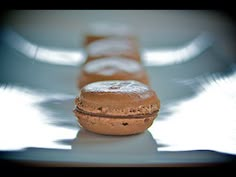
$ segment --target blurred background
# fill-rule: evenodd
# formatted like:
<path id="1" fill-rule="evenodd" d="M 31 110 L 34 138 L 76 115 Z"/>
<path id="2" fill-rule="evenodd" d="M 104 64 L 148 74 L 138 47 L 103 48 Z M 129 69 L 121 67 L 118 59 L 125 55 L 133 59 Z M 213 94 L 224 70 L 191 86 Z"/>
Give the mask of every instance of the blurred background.
<path id="1" fill-rule="evenodd" d="M 235 22 L 221 11 L 196 10 L 11 10 L 3 13 L 0 31 L 0 147 L 4 158 L 48 162 L 72 162 L 80 165 L 89 164 L 138 164 L 145 165 L 225 162 L 235 158 L 236 151 L 236 92 L 235 66 L 236 62 L 235 37 Z M 110 138 L 98 137 L 79 128 L 72 112 L 73 106 L 73 100 L 78 93 L 76 81 L 81 65 L 85 59 L 83 44 L 84 36 L 89 29 L 91 25 L 97 23 L 103 23 L 108 24 L 112 27 L 114 23 L 128 26 L 140 41 L 143 64 L 148 73 L 152 88 L 157 92 L 162 104 L 160 114 L 150 129 L 144 134 L 139 137 L 133 137 L 131 142 L 124 138 Z M 139 145 L 141 149 L 136 149 L 136 155 L 131 155 L 140 140 L 147 142 Z M 115 155 L 118 141 L 124 150 Z M 92 141 L 94 149 L 88 148 Z M 98 138 L 107 143 L 99 143 Z M 101 149 L 106 148 L 106 153 Z M 147 153 L 149 148 L 153 150 Z"/>

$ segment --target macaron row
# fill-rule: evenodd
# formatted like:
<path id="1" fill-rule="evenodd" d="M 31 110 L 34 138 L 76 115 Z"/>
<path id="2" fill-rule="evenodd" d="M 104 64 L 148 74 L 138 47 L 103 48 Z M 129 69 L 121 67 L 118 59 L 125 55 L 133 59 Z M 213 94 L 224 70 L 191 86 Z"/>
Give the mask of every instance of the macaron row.
<path id="1" fill-rule="evenodd" d="M 141 59 L 138 42 L 134 37 L 116 37 L 118 36 L 106 37 L 100 38 L 87 35 L 85 42 L 86 41 L 85 49 L 87 56 L 85 63 L 82 67 L 79 75 L 78 82 L 78 86 L 80 89 L 84 86 L 90 83 L 98 81 L 113 80 L 135 80 L 148 85 L 149 83 L 148 77 L 146 72 L 144 68 L 141 63 Z"/>
<path id="2" fill-rule="evenodd" d="M 84 46 L 86 53 L 86 59 L 84 63 L 81 67 L 77 82 L 77 85 L 80 91 L 75 100 L 75 106 L 74 113 L 80 125 L 84 128 L 95 133 L 109 135 L 129 135 L 143 132 L 151 126 L 159 111 L 160 107 L 160 101 L 154 90 L 149 86 L 149 79 L 142 62 L 138 41 L 135 36 L 126 34 L 125 35 L 115 34 L 91 34 L 85 35 Z"/>

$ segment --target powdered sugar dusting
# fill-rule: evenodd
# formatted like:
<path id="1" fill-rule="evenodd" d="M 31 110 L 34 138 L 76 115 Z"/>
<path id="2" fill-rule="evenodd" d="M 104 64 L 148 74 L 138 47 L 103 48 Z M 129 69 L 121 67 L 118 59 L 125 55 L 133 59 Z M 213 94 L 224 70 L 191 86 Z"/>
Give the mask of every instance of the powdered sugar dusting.
<path id="1" fill-rule="evenodd" d="M 120 71 L 124 71 L 130 73 L 134 73 L 139 71 L 143 69 L 142 68 L 141 65 L 137 62 L 129 59 L 118 57 L 113 57 L 109 58 L 106 58 L 92 61 L 88 63 L 84 66 L 84 71 L 88 73 L 96 73 L 104 75 L 111 75 L 115 73 Z"/>
<path id="2" fill-rule="evenodd" d="M 96 82 L 86 85 L 82 90 L 86 92 L 112 92 L 129 93 L 144 93 L 148 91 L 149 91 L 149 87 L 137 81 L 129 80 L 124 81 L 118 80 L 115 80 L 111 81 L 104 81 Z"/>

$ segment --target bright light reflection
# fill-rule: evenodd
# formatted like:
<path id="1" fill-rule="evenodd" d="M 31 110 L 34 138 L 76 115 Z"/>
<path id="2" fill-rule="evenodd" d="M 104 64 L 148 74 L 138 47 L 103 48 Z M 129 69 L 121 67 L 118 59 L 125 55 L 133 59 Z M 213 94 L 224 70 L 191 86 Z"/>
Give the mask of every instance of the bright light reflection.
<path id="1" fill-rule="evenodd" d="M 196 150 L 211 150 L 228 153 L 236 154 L 236 72 L 229 77 L 219 78 L 211 77 L 204 81 L 197 91 L 200 93 L 196 96 L 170 105 L 162 108 L 171 112 L 171 115 L 162 120 L 156 121 L 150 129 L 150 131 L 155 139 L 160 143 L 168 145 L 167 147 L 161 147 L 157 149 L 160 151 L 173 151 Z"/>
<path id="2" fill-rule="evenodd" d="M 203 33 L 190 42 L 185 46 L 177 48 L 167 49 L 160 49 L 148 50 L 144 51 L 144 64 L 147 66 L 158 66 L 175 64 L 184 62 L 188 60 L 192 59 L 196 57 L 202 53 L 209 47 L 212 45 L 213 39 L 208 35 L 209 34 Z"/>
<path id="3" fill-rule="evenodd" d="M 83 49 L 72 50 L 58 49 L 39 46 L 32 43 L 25 39 L 21 36 L 15 32 L 10 29 L 6 29 L 3 36 L 6 43 L 13 48 L 19 52 L 30 58 L 41 61 L 53 64 L 64 65 L 72 65 L 70 66 L 78 65 L 83 63 L 85 59 L 85 55 Z M 210 35 L 206 33 L 202 33 L 190 42 L 185 46 L 176 48 L 160 49 L 153 49 L 143 50 L 143 55 L 144 65 L 149 66 L 159 66 L 175 64 L 187 61 L 196 57 L 199 55 L 212 45 L 214 39 Z"/>
<path id="4" fill-rule="evenodd" d="M 44 94 L 42 94 L 18 87 L 6 88 L 0 86 L 0 105 L 1 109 L 0 114 L 0 150 L 18 150 L 29 147 L 46 148 L 67 149 L 71 149 L 71 145 L 64 145 L 56 143 L 55 141 L 63 139 L 71 139 L 75 138 L 77 133 L 78 129 L 71 129 L 64 127 L 59 127 L 55 125 L 51 124 L 52 117 L 48 114 L 46 110 L 35 105 L 37 103 L 51 98 L 64 99 L 72 96 L 67 95 L 61 95 L 57 94 L 51 96 Z"/>
<path id="5" fill-rule="evenodd" d="M 10 29 L 5 29 L 3 36 L 3 40 L 10 46 L 14 49 L 26 56 L 32 59 L 33 59 L 53 64 L 62 65 L 70 65 L 72 66 L 77 65 L 83 62 L 84 60 L 84 56 L 83 51 L 79 50 L 74 50 L 57 49 L 42 47 L 32 43 L 25 39 L 21 36 L 15 32 Z"/>
<path id="6" fill-rule="evenodd" d="M 81 63 L 84 61 L 84 55 L 81 50 L 75 51 L 64 50 L 58 49 L 52 49 L 41 47 L 39 47 L 36 53 L 35 58 L 36 59 L 44 62 L 48 62 L 54 64 L 67 65 L 71 65 L 71 66 L 80 64 Z"/>

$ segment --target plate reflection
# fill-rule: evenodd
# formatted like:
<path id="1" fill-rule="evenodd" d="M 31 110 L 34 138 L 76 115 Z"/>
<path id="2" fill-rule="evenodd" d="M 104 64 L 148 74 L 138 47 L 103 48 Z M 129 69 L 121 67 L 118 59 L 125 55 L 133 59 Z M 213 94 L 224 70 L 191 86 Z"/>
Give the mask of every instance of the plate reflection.
<path id="1" fill-rule="evenodd" d="M 162 111 L 168 113 L 167 116 L 163 115 L 162 119 L 156 121 L 150 129 L 150 131 L 154 137 L 161 143 L 168 145 L 164 147 L 159 148 L 159 151 L 175 151 L 198 150 L 211 150 L 225 153 L 236 154 L 236 81 L 236 72 L 234 72 L 228 76 L 220 77 L 222 76 L 212 76 L 200 79 L 193 79 L 190 83 L 196 86 L 195 82 L 200 82 L 198 87 L 193 87 L 196 95 L 185 99 L 162 106 Z"/>
<path id="2" fill-rule="evenodd" d="M 52 48 L 37 45 L 32 43 L 11 29 L 6 27 L 2 36 L 4 42 L 17 51 L 28 57 L 28 58 L 37 60 L 52 64 L 73 66 L 80 65 L 85 61 L 85 55 L 81 49 L 71 50 Z M 143 61 L 144 65 L 149 66 L 162 66 L 175 64 L 184 62 L 195 58 L 201 54 L 207 49 L 212 46 L 214 39 L 210 34 L 203 32 L 189 42 L 182 46 L 178 47 L 167 48 L 161 49 L 146 49 L 142 51 L 143 55 Z"/>
<path id="3" fill-rule="evenodd" d="M 78 156 L 82 157 L 95 160 L 95 161 L 99 161 L 99 159 L 103 161 L 114 161 L 122 163 L 122 162 L 139 161 L 146 160 L 155 159 L 157 155 L 158 147 L 157 143 L 149 131 L 145 131 L 145 132 L 140 134 L 128 136 L 108 136 L 100 135 L 89 132 L 82 128 L 78 132 L 77 136 L 74 140 L 72 144 L 72 152 L 75 154 L 81 154 Z"/>
<path id="4" fill-rule="evenodd" d="M 168 103 L 163 105 L 159 116 L 149 130 L 142 135 L 119 138 L 96 135 L 81 129 L 76 136 L 79 127 L 72 112 L 74 95 L 52 94 L 42 93 L 28 89 L 10 86 L 0 87 L 0 106 L 3 108 L 0 113 L 0 127 L 1 131 L 0 138 L 0 150 L 18 150 L 29 147 L 53 148 L 58 149 L 70 149 L 75 150 L 77 146 L 81 153 L 93 151 L 104 153 L 108 151 L 109 147 L 113 147 L 111 152 L 129 152 L 128 155 L 140 153 L 143 154 L 150 148 L 149 154 L 157 151 L 157 144 L 166 145 L 158 147 L 158 151 L 175 151 L 198 150 L 210 150 L 232 154 L 236 154 L 236 91 L 236 71 L 228 76 L 220 77 L 210 77 L 200 80 L 200 86 L 194 87 L 196 94 L 188 98 L 175 102 Z M 58 143 L 60 140 L 69 141 L 77 136 L 76 141 L 72 143 Z M 192 81 L 191 83 L 199 82 L 199 78 Z M 105 143 L 108 148 L 104 151 L 103 147 Z M 152 142 L 155 138 L 156 142 Z"/>
<path id="5" fill-rule="evenodd" d="M 60 127 L 53 124 L 54 118 L 51 112 L 37 105 L 38 103 L 43 102 L 48 99 L 56 98 L 59 99 L 67 99 L 71 97 L 70 95 L 64 95 L 60 94 L 50 95 L 41 93 L 24 88 L 7 86 L 6 87 L 0 86 L 0 107 L 2 108 L 0 112 L 0 150 L 20 150 L 29 147 L 47 148 L 62 149 L 69 149 L 72 147 L 69 145 L 64 145 L 56 143 L 57 140 L 63 139 L 74 138 L 77 131 L 77 129 L 74 129 L 60 126 Z M 64 119 L 68 119 L 66 116 Z"/>

